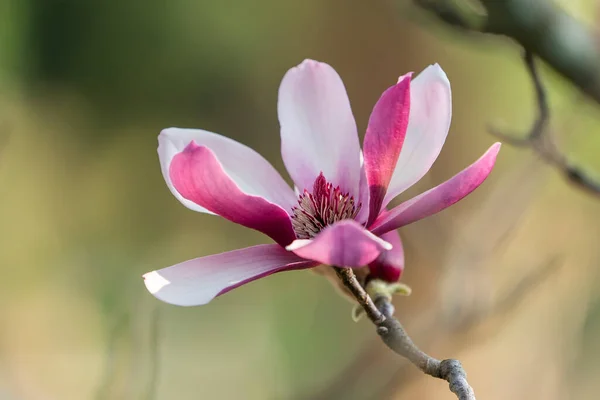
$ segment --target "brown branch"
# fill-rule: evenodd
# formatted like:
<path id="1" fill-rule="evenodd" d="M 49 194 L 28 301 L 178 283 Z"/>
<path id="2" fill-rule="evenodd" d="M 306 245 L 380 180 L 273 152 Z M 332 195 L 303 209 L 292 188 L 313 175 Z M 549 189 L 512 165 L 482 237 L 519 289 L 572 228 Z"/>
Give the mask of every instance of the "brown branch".
<path id="1" fill-rule="evenodd" d="M 440 320 L 448 319 L 444 312 L 435 312 L 421 320 L 422 322 L 416 330 L 421 333 L 420 339 L 430 343 L 434 341 L 432 332 L 442 332 L 446 335 L 468 334 L 469 339 L 460 346 L 477 345 L 484 339 L 485 333 L 481 331 L 474 333 L 473 331 L 486 325 L 485 332 L 497 332 L 501 326 L 506 325 L 506 319 L 527 297 L 533 293 L 536 287 L 547 281 L 549 277 L 554 275 L 562 265 L 560 257 L 555 256 L 545 261 L 543 265 L 518 280 L 512 289 L 503 294 L 489 308 L 482 310 L 468 306 L 467 313 L 464 317 L 460 318 L 457 325 L 441 327 L 437 326 Z M 389 397 L 400 387 L 405 386 L 408 379 L 407 366 L 399 366 L 389 379 L 386 385 L 376 397 L 381 398 Z"/>
<path id="2" fill-rule="evenodd" d="M 429 356 L 417 347 L 397 319 L 393 317 L 394 308 L 388 298 L 380 297 L 374 302 L 355 277 L 351 268 L 345 268 L 333 267 L 343 283 L 354 296 L 359 303 L 364 309 L 369 318 L 377 328 L 377 332 L 383 341 L 391 350 L 407 359 L 422 371 L 430 376 L 446 380 L 449 384 L 450 390 L 456 395 L 459 400 L 476 400 L 473 390 L 468 383 L 464 369 L 458 360 L 449 359 L 441 361 Z"/>
<path id="3" fill-rule="evenodd" d="M 524 61 L 535 89 L 538 112 L 537 118 L 528 133 L 524 136 L 504 133 L 490 126 L 489 130 L 492 134 L 508 144 L 520 147 L 526 147 L 532 149 L 542 160 L 558 169 L 568 181 L 589 192 L 596 195 L 600 195 L 600 182 L 594 179 L 586 172 L 579 167 L 572 165 L 558 149 L 552 137 L 548 128 L 550 115 L 546 92 L 535 63 L 534 56 L 531 52 L 525 50 L 524 57 Z"/>
<path id="4" fill-rule="evenodd" d="M 470 0 L 413 0 L 414 4 L 448 25 L 470 33 L 489 34 L 511 38 L 527 51 L 536 55 L 597 103 L 600 103 L 600 50 L 598 46 L 597 33 L 567 13 L 555 0 L 479 0 L 478 2 Z"/>

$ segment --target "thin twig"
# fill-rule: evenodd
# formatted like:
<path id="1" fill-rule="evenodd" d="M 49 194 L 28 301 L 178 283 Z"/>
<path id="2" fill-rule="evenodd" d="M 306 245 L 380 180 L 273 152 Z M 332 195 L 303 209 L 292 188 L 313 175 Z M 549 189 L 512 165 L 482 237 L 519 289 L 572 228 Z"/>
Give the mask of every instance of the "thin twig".
<path id="1" fill-rule="evenodd" d="M 557 168 L 568 181 L 589 192 L 596 195 L 600 195 L 600 182 L 590 177 L 588 173 L 579 167 L 572 165 L 558 149 L 554 141 L 548 128 L 550 114 L 546 92 L 539 73 L 536 67 L 533 53 L 526 50 L 523 58 L 531 79 L 534 85 L 538 114 L 531 128 L 526 135 L 506 134 L 493 127 L 489 128 L 490 133 L 509 144 L 520 147 L 526 147 L 531 149 L 543 160 L 548 164 Z"/>
<path id="2" fill-rule="evenodd" d="M 387 297 L 380 297 L 373 301 L 355 277 L 353 271 L 349 268 L 333 267 L 344 284 L 355 297 L 366 313 L 377 328 L 377 332 L 383 341 L 391 350 L 407 359 L 425 373 L 433 377 L 446 380 L 449 384 L 450 390 L 456 395 L 459 400 L 476 400 L 473 390 L 468 383 L 466 373 L 458 360 L 451 359 L 440 361 L 428 355 L 419 349 L 408 335 L 399 321 L 393 315 L 395 309 Z"/>
<path id="3" fill-rule="evenodd" d="M 336 273 L 344 285 L 351 293 L 365 311 L 367 316 L 376 326 L 385 320 L 385 316 L 379 311 L 370 297 L 358 281 L 352 269 L 348 268 L 333 267 Z"/>
<path id="4" fill-rule="evenodd" d="M 506 134 L 493 127 L 488 128 L 491 133 L 503 141 L 515 146 L 527 147 L 533 142 L 541 137 L 544 133 L 548 124 L 550 116 L 546 93 L 535 64 L 534 57 L 530 51 L 524 51 L 523 60 L 527 68 L 527 70 L 534 85 L 536 96 L 536 101 L 538 109 L 538 113 L 537 117 L 528 133 L 525 137 L 521 137 L 517 134 Z"/>

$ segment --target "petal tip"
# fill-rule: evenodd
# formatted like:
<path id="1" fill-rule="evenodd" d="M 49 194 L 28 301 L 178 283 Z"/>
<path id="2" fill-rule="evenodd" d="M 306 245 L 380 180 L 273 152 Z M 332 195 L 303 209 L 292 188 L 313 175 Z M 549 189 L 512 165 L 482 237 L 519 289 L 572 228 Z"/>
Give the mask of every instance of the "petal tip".
<path id="1" fill-rule="evenodd" d="M 318 65 L 319 63 L 318 61 L 311 59 L 307 58 L 303 60 L 299 65 L 300 66 Z"/>
<path id="2" fill-rule="evenodd" d="M 308 59 L 305 59 L 293 69 L 295 69 L 301 71 L 311 70 L 315 70 L 327 64 L 311 59 L 306 58 Z"/>
<path id="3" fill-rule="evenodd" d="M 154 295 L 166 286 L 171 283 L 156 271 L 152 271 L 143 275 L 144 283 L 147 289 L 150 293 Z"/>
<path id="4" fill-rule="evenodd" d="M 168 142 L 172 141 L 170 137 L 171 135 L 170 131 L 174 128 L 166 128 L 161 130 L 158 136 L 159 149 L 163 146 L 165 146 L 167 142 Z"/>
<path id="5" fill-rule="evenodd" d="M 435 70 L 435 71 L 444 76 L 446 76 L 445 72 L 439 63 L 435 63 L 429 66 Z"/>
<path id="6" fill-rule="evenodd" d="M 181 128 L 172 127 L 168 127 L 161 130 L 158 136 L 159 143 L 164 140 L 170 141 L 175 136 L 179 133 L 178 132 L 182 130 Z"/>
<path id="7" fill-rule="evenodd" d="M 294 251 L 299 249 L 313 242 L 309 239 L 296 239 L 291 243 L 284 248 L 289 251 Z"/>
<path id="8" fill-rule="evenodd" d="M 387 250 L 388 251 L 393 249 L 393 245 L 389 242 L 378 236 L 369 231 L 367 231 L 370 236 L 380 245 L 383 250 Z"/>
<path id="9" fill-rule="evenodd" d="M 173 131 L 178 128 L 171 127 L 167 127 L 169 128 L 164 128 L 160 131 L 159 136 L 167 136 L 173 132 Z"/>
<path id="10" fill-rule="evenodd" d="M 492 159 L 492 163 L 495 163 L 498 154 L 501 148 L 502 144 L 501 142 L 496 142 L 488 149 L 484 155 L 484 157 L 486 156 Z"/>
<path id="11" fill-rule="evenodd" d="M 450 83 L 446 73 L 441 66 L 437 63 L 430 65 L 422 71 L 419 75 L 425 75 L 427 80 L 438 80 L 443 81 L 441 82 L 450 87 Z"/>
<path id="12" fill-rule="evenodd" d="M 411 71 L 399 77 L 396 85 L 397 85 L 405 81 L 407 79 L 409 84 L 412 78 L 412 75 L 415 74 Z"/>

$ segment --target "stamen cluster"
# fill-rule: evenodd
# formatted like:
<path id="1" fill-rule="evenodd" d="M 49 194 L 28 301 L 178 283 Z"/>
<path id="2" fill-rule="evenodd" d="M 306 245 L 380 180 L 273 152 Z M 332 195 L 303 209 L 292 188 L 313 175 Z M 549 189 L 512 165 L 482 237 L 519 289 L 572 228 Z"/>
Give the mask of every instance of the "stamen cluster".
<path id="1" fill-rule="evenodd" d="M 361 204 L 355 204 L 354 198 L 347 193 L 342 193 L 339 186 L 334 188 L 332 184 L 327 182 L 322 172 L 314 182 L 312 193 L 305 189 L 303 193 L 299 195 L 298 206 L 292 207 L 292 225 L 298 239 L 309 239 L 314 237 L 325 227 L 341 220 L 348 219 L 354 219 L 357 215 L 361 208 Z"/>

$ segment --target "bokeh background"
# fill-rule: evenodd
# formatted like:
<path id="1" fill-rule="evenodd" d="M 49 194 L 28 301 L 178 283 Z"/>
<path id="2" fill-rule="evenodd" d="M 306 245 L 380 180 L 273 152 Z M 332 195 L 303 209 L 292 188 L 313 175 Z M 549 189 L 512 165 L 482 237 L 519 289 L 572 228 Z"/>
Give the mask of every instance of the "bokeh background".
<path id="1" fill-rule="evenodd" d="M 402 198 L 436 185 L 475 160 L 495 140 L 485 130 L 490 122 L 517 132 L 527 130 L 535 114 L 533 92 L 517 48 L 509 40 L 471 38 L 439 25 L 425 15 L 381 1 L 335 0 L 280 1 L 48 0 L 0 0 L 0 400 L 147 399 L 453 399 L 445 382 L 426 377 L 382 346 L 370 324 L 350 320 L 351 304 L 340 297 L 324 279 L 305 270 L 276 275 L 231 292 L 204 307 L 179 308 L 161 303 L 145 291 L 142 273 L 196 257 L 266 242 L 268 238 L 215 217 L 195 213 L 180 205 L 164 185 L 156 153 L 156 136 L 164 126 L 196 127 L 222 133 L 255 148 L 283 172 L 276 111 L 277 89 L 284 72 L 306 58 L 327 61 L 344 79 L 361 133 L 378 95 L 402 74 L 439 62 L 452 81 L 454 118 L 446 144 L 432 171 Z M 407 261 L 403 281 L 413 288 L 413 296 L 396 299 L 398 316 L 419 345 L 437 358 L 461 358 L 479 398 L 485 399 L 595 399 L 600 388 L 600 223 L 600 200 L 571 186 L 528 151 L 503 146 L 494 172 L 481 188 L 450 210 L 402 229 Z M 541 70 L 550 91 L 553 130 L 568 157 L 600 178 L 600 109 L 581 98 L 577 91 L 546 67 Z M 562 1 L 582 23 L 594 23 L 596 1 Z"/>

